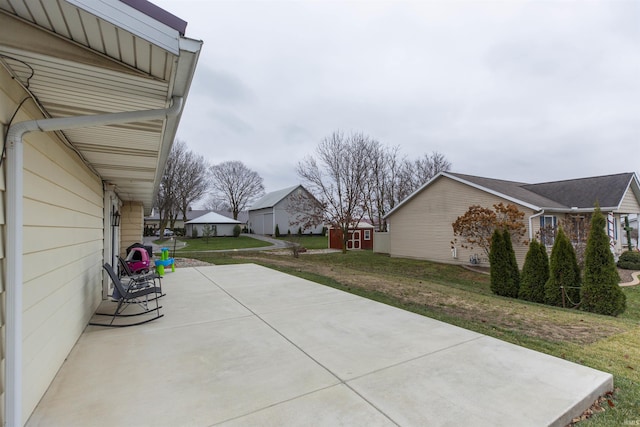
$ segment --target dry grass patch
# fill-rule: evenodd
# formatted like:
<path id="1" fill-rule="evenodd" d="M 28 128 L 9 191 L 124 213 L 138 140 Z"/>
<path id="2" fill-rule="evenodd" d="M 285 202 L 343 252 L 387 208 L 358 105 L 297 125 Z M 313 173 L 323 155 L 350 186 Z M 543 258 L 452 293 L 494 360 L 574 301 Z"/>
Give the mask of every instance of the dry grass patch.
<path id="1" fill-rule="evenodd" d="M 443 283 L 436 283 L 425 278 L 421 279 L 414 278 L 425 273 L 418 267 L 402 273 L 412 277 L 401 276 L 395 271 L 385 272 L 375 268 L 376 273 L 367 273 L 360 269 L 333 263 L 317 262 L 317 258 L 309 257 L 296 259 L 254 254 L 240 257 L 250 262 L 264 262 L 281 267 L 303 271 L 330 278 L 348 287 L 364 291 L 381 293 L 395 299 L 404 304 L 421 306 L 443 316 L 456 318 L 475 323 L 479 322 L 491 327 L 513 331 L 529 337 L 558 342 L 569 342 L 577 344 L 591 344 L 601 339 L 629 330 L 614 319 L 603 316 L 586 315 L 578 311 L 567 310 L 500 297 L 486 293 L 485 278 L 481 274 L 461 268 L 456 274 L 469 283 L 478 283 L 478 286 L 468 285 L 473 291 Z M 444 266 L 449 269 L 454 267 Z"/>

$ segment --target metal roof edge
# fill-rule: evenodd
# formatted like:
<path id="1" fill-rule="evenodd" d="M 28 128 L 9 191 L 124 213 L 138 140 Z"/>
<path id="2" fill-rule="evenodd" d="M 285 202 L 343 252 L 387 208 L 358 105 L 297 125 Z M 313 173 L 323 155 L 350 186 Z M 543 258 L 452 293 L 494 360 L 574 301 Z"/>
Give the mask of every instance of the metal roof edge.
<path id="1" fill-rule="evenodd" d="M 285 190 L 289 190 L 281 197 L 268 206 L 263 206 L 257 205 L 260 207 L 255 208 L 252 206 L 246 209 L 248 212 L 255 211 L 262 209 L 266 209 L 274 207 L 276 205 L 300 187 L 301 187 L 310 194 L 302 185 L 303 184 L 299 184 L 291 187 L 288 187 L 265 194 L 262 198 L 257 201 L 256 204 L 261 200 L 266 198 L 274 193 L 280 192 L 284 192 Z"/>
<path id="2" fill-rule="evenodd" d="M 101 19 L 127 31 L 134 35 L 139 37 L 166 50 L 175 55 L 179 54 L 180 46 L 180 32 L 166 24 L 131 6 L 125 3 L 119 1 L 99 0 L 65 0 L 70 4 L 83 10 Z"/>
<path id="3" fill-rule="evenodd" d="M 181 96 L 186 104 L 187 98 L 199 58 L 200 50 L 194 52 L 190 51 L 181 51 L 178 57 L 178 62 L 171 86 L 171 93 L 167 94 L 170 100 L 173 96 Z M 156 175 L 154 179 L 154 185 L 152 206 L 144 207 L 145 214 L 150 213 L 152 208 L 155 204 L 160 184 L 166 163 L 173 145 L 174 141 L 184 108 L 184 105 L 182 110 L 177 116 L 167 120 L 164 131 L 162 144 L 158 159 L 159 166 L 156 170 Z M 200 47 L 204 44 L 200 41 L 196 43 Z"/>

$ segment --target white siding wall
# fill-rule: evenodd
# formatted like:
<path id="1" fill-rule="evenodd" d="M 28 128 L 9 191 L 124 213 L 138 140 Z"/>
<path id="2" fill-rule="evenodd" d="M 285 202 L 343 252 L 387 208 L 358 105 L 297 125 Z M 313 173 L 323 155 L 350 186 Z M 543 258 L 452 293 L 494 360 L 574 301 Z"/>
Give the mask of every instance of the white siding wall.
<path id="1" fill-rule="evenodd" d="M 634 194 L 630 188 L 625 195 L 621 204 L 620 209 L 617 211 L 624 214 L 635 213 L 640 213 L 640 204 L 636 198 L 635 198 Z"/>
<path id="2" fill-rule="evenodd" d="M 217 234 L 215 235 L 219 237 L 228 236 L 233 236 L 233 231 L 236 224 L 209 224 L 211 225 L 215 225 Z M 204 228 L 205 224 L 187 224 L 187 235 L 191 236 L 194 228 L 196 229 L 199 237 L 204 237 Z"/>
<path id="3" fill-rule="evenodd" d="M 274 233 L 273 216 L 273 208 L 266 208 L 253 211 L 249 211 L 249 219 L 250 227 L 253 233 L 263 235 L 268 234 L 270 235 Z"/>
<path id="4" fill-rule="evenodd" d="M 453 257 L 451 243 L 454 239 L 452 224 L 457 218 L 465 213 L 471 205 L 478 205 L 492 209 L 494 204 L 502 202 L 507 205 L 508 201 L 457 182 L 445 177 L 441 177 L 407 203 L 389 217 L 390 231 L 390 246 L 391 256 L 423 259 L 447 263 L 468 264 L 471 254 L 478 254 L 482 259 L 486 256 L 481 248 L 467 249 L 463 248 L 460 239 L 455 245 L 457 258 Z M 529 246 L 513 244 L 519 264 L 521 268 Z M 525 213 L 524 221 L 527 227 L 527 233 L 523 239 L 528 239 L 528 219 L 534 212 L 530 209 L 519 206 L 519 209 Z M 484 265 L 488 267 L 488 260 L 484 260 Z"/>
<path id="5" fill-rule="evenodd" d="M 373 233 L 374 237 L 374 241 L 373 252 L 378 253 L 390 254 L 390 232 L 377 232 L 377 231 Z"/>
<path id="6" fill-rule="evenodd" d="M 120 245 L 119 252 L 121 257 L 126 257 L 126 248 L 135 243 L 143 243 L 143 237 L 144 212 L 142 203 L 138 202 L 124 202 L 120 209 L 121 219 L 119 230 L 120 234 Z"/>
<path id="7" fill-rule="evenodd" d="M 103 241 L 103 202 L 101 181 L 85 167 L 76 154 L 63 145 L 53 134 L 29 133 L 24 140 L 24 218 L 23 351 L 23 419 L 27 419 L 43 394 L 83 330 L 101 299 L 101 269 Z M 0 68 L 0 121 L 6 123 L 24 94 Z M 21 109 L 13 123 L 41 117 L 29 100 Z M 4 212 L 4 180 L 1 184 L 2 195 L 0 212 Z M 6 246 L 4 229 L 2 247 Z"/>
<path id="8" fill-rule="evenodd" d="M 295 213 L 290 213 L 288 210 L 289 204 L 294 202 L 289 199 L 291 199 L 292 195 L 290 195 L 279 202 L 274 208 L 275 221 L 279 228 L 281 234 L 284 235 L 289 231 L 293 234 L 297 233 L 301 225 L 292 225 L 291 222 L 295 223 L 299 222 Z M 310 229 L 302 230 L 304 235 L 310 233 L 317 234 L 321 234 L 323 229 L 323 224 Z"/>

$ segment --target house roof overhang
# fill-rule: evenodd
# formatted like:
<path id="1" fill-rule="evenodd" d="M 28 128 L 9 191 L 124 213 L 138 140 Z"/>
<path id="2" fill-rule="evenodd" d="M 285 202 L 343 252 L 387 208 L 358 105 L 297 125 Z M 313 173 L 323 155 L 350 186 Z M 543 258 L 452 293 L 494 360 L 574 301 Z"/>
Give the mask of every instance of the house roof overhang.
<path id="1" fill-rule="evenodd" d="M 45 2 L 24 0 L 0 0 L 0 64 L 24 89 L 33 100 L 44 118 L 60 118 L 169 108 L 173 97 L 187 97 L 203 42 L 182 37 L 186 23 L 177 19 L 158 19 L 158 8 L 145 1 L 147 8 L 135 7 L 119 0 L 53 0 Z M 181 114 L 163 119 L 75 129 L 56 132 L 103 181 L 114 185 L 120 200 L 141 202 L 147 215 L 151 212 L 165 165 L 176 134 Z"/>

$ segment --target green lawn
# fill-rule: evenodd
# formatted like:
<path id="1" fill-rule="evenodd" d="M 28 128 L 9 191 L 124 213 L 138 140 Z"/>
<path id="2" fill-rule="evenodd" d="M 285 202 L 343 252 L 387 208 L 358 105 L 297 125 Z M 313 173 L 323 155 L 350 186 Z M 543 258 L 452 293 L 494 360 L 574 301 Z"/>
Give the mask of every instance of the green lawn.
<path id="1" fill-rule="evenodd" d="M 290 241 L 298 244 L 307 249 L 328 249 L 328 236 L 308 235 L 303 235 L 301 236 L 295 235 L 280 236 L 278 239 L 283 240 Z"/>
<path id="2" fill-rule="evenodd" d="M 602 316 L 575 310 L 546 306 L 493 295 L 490 290 L 488 276 L 457 266 L 390 257 L 366 251 L 355 251 L 345 254 L 337 253 L 299 256 L 299 258 L 276 256 L 265 253 L 239 254 L 208 254 L 199 258 L 217 264 L 253 262 L 427 316 L 574 362 L 612 373 L 614 377 L 616 391 L 610 404 L 604 403 L 604 411 L 585 421 L 579 426 L 619 426 L 640 424 L 640 287 L 624 288 L 627 299 L 627 311 L 618 317 Z"/>
<path id="3" fill-rule="evenodd" d="M 255 248 L 269 246 L 269 243 L 260 240 L 245 236 L 240 236 L 238 237 L 220 237 L 200 238 L 193 239 L 191 238 L 178 238 L 178 242 L 183 242 L 187 245 L 186 246 L 175 251 L 176 255 L 184 255 L 186 253 L 191 252 L 217 250 L 227 250 L 238 249 Z M 169 240 L 165 240 L 163 241 L 155 241 L 158 244 L 166 243 L 171 250 L 173 242 Z M 177 247 L 182 246 L 178 243 Z"/>

